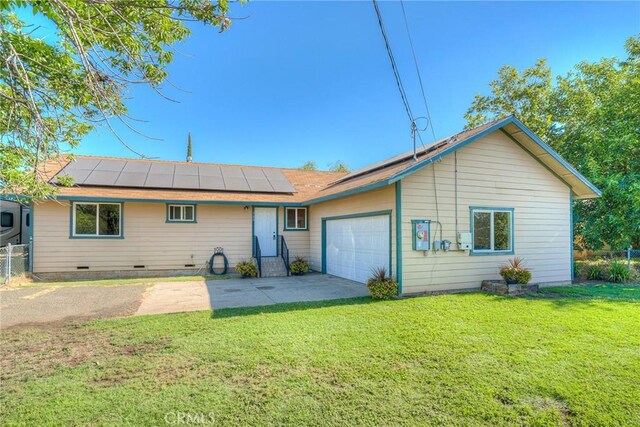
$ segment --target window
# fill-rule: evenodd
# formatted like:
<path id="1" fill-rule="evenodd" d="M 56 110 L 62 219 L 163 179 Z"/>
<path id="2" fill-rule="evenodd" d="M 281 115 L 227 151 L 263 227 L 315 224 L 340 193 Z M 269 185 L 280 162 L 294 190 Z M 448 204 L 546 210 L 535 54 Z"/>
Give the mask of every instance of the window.
<path id="1" fill-rule="evenodd" d="M 473 248 L 472 253 L 481 254 L 504 254 L 513 253 L 513 209 L 505 208 L 471 208 L 473 241 Z"/>
<path id="2" fill-rule="evenodd" d="M 73 203 L 72 236 L 77 237 L 122 237 L 121 228 L 122 205 L 118 203 Z"/>
<path id="3" fill-rule="evenodd" d="M 196 222 L 195 215 L 195 205 L 168 205 L 168 211 L 167 222 Z"/>
<path id="4" fill-rule="evenodd" d="M 307 208 L 285 208 L 285 230 L 307 230 Z"/>
<path id="5" fill-rule="evenodd" d="M 13 227 L 13 213 L 9 212 L 2 212 L 0 216 L 0 226 L 3 227 Z"/>

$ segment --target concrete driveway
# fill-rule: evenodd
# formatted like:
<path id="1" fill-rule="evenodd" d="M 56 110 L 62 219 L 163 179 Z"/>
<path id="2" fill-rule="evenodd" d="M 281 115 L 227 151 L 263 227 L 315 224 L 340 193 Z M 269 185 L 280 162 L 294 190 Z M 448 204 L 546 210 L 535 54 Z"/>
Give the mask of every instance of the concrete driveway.
<path id="1" fill-rule="evenodd" d="M 91 319 L 130 316 L 135 313 L 141 303 L 145 291 L 148 285 L 137 284 L 135 285 L 107 286 L 57 286 L 22 288 L 3 288 L 0 292 L 0 329 L 4 329 L 17 326 L 53 325 L 65 323 L 72 320 L 87 320 Z"/>
<path id="2" fill-rule="evenodd" d="M 215 280 L 203 282 L 177 282 L 157 283 L 149 290 L 137 311 L 136 315 L 152 314 L 240 307 L 260 306 L 291 302 L 328 300 L 364 296 L 369 294 L 367 288 L 363 284 L 332 276 L 317 274 L 308 274 L 303 276 L 253 279 L 241 279 Z"/>
<path id="3" fill-rule="evenodd" d="M 73 286 L 55 286 L 20 288 L 0 288 L 0 329 L 33 326 L 53 326 L 71 321 L 139 315 L 269 305 L 289 302 L 326 300 L 355 297 L 368 295 L 368 289 L 362 284 L 332 276 L 317 274 L 308 274 L 304 276 L 255 279 L 243 279 L 235 278 L 224 280 L 178 282 L 157 282 L 153 284 L 132 284 L 112 286 L 83 285 Z"/>

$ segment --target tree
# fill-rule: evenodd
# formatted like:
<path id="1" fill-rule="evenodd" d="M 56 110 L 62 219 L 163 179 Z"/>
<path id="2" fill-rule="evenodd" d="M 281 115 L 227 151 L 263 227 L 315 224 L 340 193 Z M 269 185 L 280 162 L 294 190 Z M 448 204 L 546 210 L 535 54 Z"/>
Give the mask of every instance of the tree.
<path id="1" fill-rule="evenodd" d="M 113 129 L 111 121 L 116 120 L 131 128 L 124 99 L 127 88 L 133 85 L 148 85 L 159 93 L 159 86 L 167 75 L 166 67 L 173 59 L 172 45 L 185 39 L 190 33 L 184 21 L 195 21 L 218 27 L 222 32 L 229 27 L 230 21 L 226 16 L 227 0 L 216 3 L 199 0 L 131 0 L 123 1 L 101 0 L 54 0 L 27 2 L 23 0 L 8 0 L 0 2 L 0 155 L 0 191 L 5 194 L 18 193 L 38 199 L 53 195 L 54 189 L 38 177 L 47 161 L 78 145 L 82 137 L 97 125 L 107 126 L 126 145 Z M 49 22 L 56 33 L 45 38 L 38 35 L 38 28 L 28 24 L 17 15 L 19 8 L 22 16 L 29 12 Z"/>
<path id="2" fill-rule="evenodd" d="M 188 139 L 187 156 L 187 162 L 192 162 L 192 141 L 191 134 L 189 131 L 188 135 Z"/>
<path id="3" fill-rule="evenodd" d="M 627 59 L 606 58 L 594 63 L 580 62 L 565 76 L 559 76 L 553 85 L 550 79 L 551 71 L 543 60 L 520 74 L 511 67 L 502 67 L 498 79 L 491 82 L 492 94 L 485 96 L 477 95 L 465 116 L 468 128 L 484 121 L 513 113 L 547 142 L 602 191 L 602 198 L 574 202 L 574 231 L 579 248 L 596 249 L 608 244 L 611 248 L 640 247 L 640 37 L 632 37 L 625 43 Z"/>
<path id="4" fill-rule="evenodd" d="M 312 161 L 313 160 L 308 160 L 302 165 L 297 169 L 309 171 L 313 171 L 317 170 L 317 166 L 316 162 Z"/>
<path id="5" fill-rule="evenodd" d="M 346 173 L 350 172 L 350 168 L 342 161 L 339 160 L 335 162 L 328 165 L 331 172 L 341 172 Z"/>

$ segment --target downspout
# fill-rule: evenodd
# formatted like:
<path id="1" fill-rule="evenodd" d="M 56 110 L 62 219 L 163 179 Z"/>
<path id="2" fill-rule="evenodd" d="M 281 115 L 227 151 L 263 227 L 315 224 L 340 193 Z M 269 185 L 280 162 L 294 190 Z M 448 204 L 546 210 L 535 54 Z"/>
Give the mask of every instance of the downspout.
<path id="1" fill-rule="evenodd" d="M 402 200 L 401 180 L 396 182 L 395 190 L 396 196 L 396 207 L 395 211 L 396 219 L 396 273 L 398 285 L 398 295 L 402 295 L 403 291 L 402 285 L 403 281 L 402 242 Z"/>
<path id="2" fill-rule="evenodd" d="M 570 188 L 570 261 L 571 277 L 572 283 L 575 278 L 574 260 L 574 232 L 573 209 L 573 192 Z"/>

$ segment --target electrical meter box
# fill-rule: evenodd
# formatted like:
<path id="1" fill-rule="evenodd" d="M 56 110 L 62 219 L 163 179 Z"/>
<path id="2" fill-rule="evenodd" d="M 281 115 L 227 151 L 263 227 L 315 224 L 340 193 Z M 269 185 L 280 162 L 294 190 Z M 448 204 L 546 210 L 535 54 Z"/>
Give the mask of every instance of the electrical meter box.
<path id="1" fill-rule="evenodd" d="M 471 250 L 472 240 L 472 238 L 471 233 L 467 232 L 459 232 L 458 235 L 458 248 L 461 250 Z"/>
<path id="2" fill-rule="evenodd" d="M 424 251 L 430 250 L 430 220 L 412 220 L 412 234 L 413 250 Z"/>

